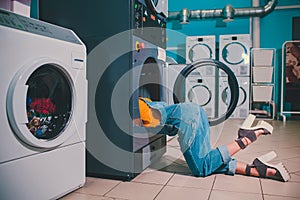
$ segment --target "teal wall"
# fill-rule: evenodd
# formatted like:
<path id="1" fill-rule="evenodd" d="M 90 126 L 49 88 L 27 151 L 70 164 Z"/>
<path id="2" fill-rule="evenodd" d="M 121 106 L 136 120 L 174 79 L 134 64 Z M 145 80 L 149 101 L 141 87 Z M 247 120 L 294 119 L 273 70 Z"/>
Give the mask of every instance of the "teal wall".
<path id="1" fill-rule="evenodd" d="M 235 18 L 233 22 L 223 23 L 221 19 L 205 19 L 193 21 L 186 25 L 181 25 L 177 22 L 173 21 L 168 22 L 167 27 L 170 29 L 167 33 L 168 38 L 167 49 L 167 55 L 173 57 L 180 63 L 185 63 L 185 36 L 196 35 L 215 35 L 218 43 L 218 36 L 222 34 L 250 34 L 250 17 L 247 18 Z M 278 108 L 280 96 L 279 93 L 282 67 L 281 66 L 282 59 L 281 58 L 282 45 L 285 41 L 292 40 L 292 18 L 295 16 L 300 16 L 300 8 L 295 9 L 276 9 L 268 15 L 261 18 L 261 48 L 275 48 L 277 53 L 276 60 L 276 80 L 275 90 L 277 99 L 275 101 Z M 230 4 L 235 8 L 246 7 L 250 7 L 253 1 L 249 0 L 245 1 L 237 0 L 219 0 L 209 1 L 189 0 L 183 1 L 173 0 L 169 0 L 169 11 L 179 11 L 183 8 L 187 8 L 191 10 L 204 9 L 222 9 L 225 5 Z M 281 6 L 300 5 L 300 0 L 279 0 L 277 6 L 280 8 Z M 265 4 L 265 1 L 261 0 L 261 4 Z"/>

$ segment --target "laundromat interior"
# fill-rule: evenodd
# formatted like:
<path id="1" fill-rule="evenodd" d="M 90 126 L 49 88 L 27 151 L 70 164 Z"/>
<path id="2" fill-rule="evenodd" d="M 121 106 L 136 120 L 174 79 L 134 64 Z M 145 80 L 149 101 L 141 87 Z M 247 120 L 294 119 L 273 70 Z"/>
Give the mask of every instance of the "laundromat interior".
<path id="1" fill-rule="evenodd" d="M 0 200 L 41 200 L 52 199 L 75 200 L 216 200 L 222 199 L 289 200 L 300 199 L 300 6 L 299 0 L 212 0 L 208 1 L 192 0 L 112 0 L 108 1 L 92 0 L 0 0 L 0 59 L 1 63 L 0 106 L 1 135 L 0 140 Z"/>

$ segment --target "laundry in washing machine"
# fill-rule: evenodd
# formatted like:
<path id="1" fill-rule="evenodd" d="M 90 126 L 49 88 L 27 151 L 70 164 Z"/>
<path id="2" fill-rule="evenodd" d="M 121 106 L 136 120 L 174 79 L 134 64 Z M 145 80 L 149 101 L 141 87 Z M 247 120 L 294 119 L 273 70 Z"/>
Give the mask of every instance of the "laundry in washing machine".
<path id="1" fill-rule="evenodd" d="M 207 36 L 190 36 L 186 37 L 186 63 L 188 64 L 196 61 L 202 59 L 215 59 L 216 40 L 214 35 L 211 35 Z M 208 68 L 199 69 L 200 72 L 202 76 L 215 76 L 215 68 L 213 67 L 206 67 Z"/>
<path id="2" fill-rule="evenodd" d="M 250 49 L 252 46 L 252 42 L 251 38 L 249 34 L 238 34 L 236 35 L 220 35 L 219 42 L 219 61 L 223 62 L 225 64 L 229 67 L 230 67 L 236 76 L 250 76 Z M 222 76 L 225 74 L 221 72 L 220 75 Z"/>
<path id="3" fill-rule="evenodd" d="M 239 98 L 236 109 L 230 117 L 231 118 L 239 118 L 243 119 L 247 117 L 249 113 L 249 88 L 250 78 L 248 77 L 237 77 L 237 78 L 239 85 Z M 230 98 L 230 91 L 229 89 L 227 77 L 219 77 L 219 102 L 218 100 L 219 105 L 218 114 L 221 115 L 226 112 L 227 109 L 229 104 Z"/>

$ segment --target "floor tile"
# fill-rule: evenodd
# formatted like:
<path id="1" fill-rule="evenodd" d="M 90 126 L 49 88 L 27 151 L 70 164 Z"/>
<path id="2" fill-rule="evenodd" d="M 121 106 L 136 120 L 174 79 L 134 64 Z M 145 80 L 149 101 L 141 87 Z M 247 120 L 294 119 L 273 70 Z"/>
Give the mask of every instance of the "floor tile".
<path id="1" fill-rule="evenodd" d="M 116 200 L 111 198 L 101 196 L 97 196 L 88 194 L 75 193 L 71 193 L 71 194 L 65 196 L 60 199 L 61 200 Z"/>
<path id="2" fill-rule="evenodd" d="M 173 173 L 181 174 L 185 175 L 189 175 L 191 174 L 191 170 L 189 169 L 187 165 L 183 165 L 175 163 L 173 163 L 169 165 L 162 169 L 160 170 L 163 171 Z"/>
<path id="3" fill-rule="evenodd" d="M 153 200 L 161 190 L 162 190 L 163 186 L 157 185 L 140 183 L 130 182 L 123 182 L 120 184 L 104 196 L 116 198 L 123 198 L 133 200 Z"/>
<path id="4" fill-rule="evenodd" d="M 174 147 L 170 146 L 167 147 L 167 152 L 163 155 L 161 159 L 156 162 L 152 164 L 151 164 L 150 168 L 159 170 L 169 166 L 173 164 L 179 159 L 182 157 L 182 153 L 179 148 Z"/>
<path id="5" fill-rule="evenodd" d="M 186 187 L 196 188 L 211 189 L 214 181 L 215 179 L 215 175 L 210 176 L 206 177 L 196 177 L 188 175 L 185 175 L 175 174 L 170 181 L 169 181 L 167 185 L 169 186 Z"/>
<path id="6" fill-rule="evenodd" d="M 104 195 L 119 184 L 122 182 L 118 181 L 112 180 L 97 178 L 92 178 L 88 177 L 86 181 L 86 184 L 81 188 L 75 191 L 78 193 L 90 194 L 95 195 Z"/>
<path id="7" fill-rule="evenodd" d="M 300 184 L 300 174 L 295 173 L 291 173 L 293 174 L 289 174 L 291 175 L 291 179 L 288 181 L 293 182 L 299 182 Z"/>
<path id="8" fill-rule="evenodd" d="M 300 198 L 300 192 L 299 187 L 300 189 L 300 183 L 294 182 L 281 182 L 273 180 L 266 179 L 262 179 L 261 182 L 262 182 L 262 186 L 263 194 L 268 195 L 275 195 L 280 196 L 295 197 Z"/>
<path id="9" fill-rule="evenodd" d="M 290 173 L 292 173 L 300 171 L 300 156 L 298 156 L 296 157 L 283 160 L 279 160 L 283 163 Z M 279 162 L 278 160 L 277 162 Z"/>
<path id="10" fill-rule="evenodd" d="M 262 196 L 261 194 L 247 193 L 236 192 L 228 191 L 213 190 L 211 193 L 209 200 L 220 200 L 224 199 L 237 200 L 263 200 Z"/>
<path id="11" fill-rule="evenodd" d="M 210 190 L 201 189 L 195 188 L 189 188 L 166 186 L 159 194 L 155 199 L 156 200 L 187 200 L 192 199 L 203 200 L 207 200 L 210 192 Z"/>
<path id="12" fill-rule="evenodd" d="M 133 182 L 147 183 L 152 184 L 156 184 L 163 185 L 167 184 L 167 183 L 173 175 L 173 173 L 160 171 L 154 170 L 150 170 L 150 169 L 145 171 L 139 175 L 134 179 L 133 178 Z"/>
<path id="13" fill-rule="evenodd" d="M 232 176 L 228 175 L 216 175 L 216 180 L 214 184 L 213 189 L 219 190 L 230 191 L 241 192 L 252 193 L 256 193 L 260 194 L 261 192 L 261 188 L 259 180 L 259 178 L 245 176 L 239 175 Z"/>
<path id="14" fill-rule="evenodd" d="M 299 200 L 299 198 L 295 198 L 282 196 L 278 196 L 264 195 L 264 200 Z"/>
<path id="15" fill-rule="evenodd" d="M 287 159 L 296 157 L 300 155 L 300 146 L 296 147 L 288 148 L 279 149 L 275 149 L 276 154 L 277 152 L 278 158 L 279 159 Z"/>

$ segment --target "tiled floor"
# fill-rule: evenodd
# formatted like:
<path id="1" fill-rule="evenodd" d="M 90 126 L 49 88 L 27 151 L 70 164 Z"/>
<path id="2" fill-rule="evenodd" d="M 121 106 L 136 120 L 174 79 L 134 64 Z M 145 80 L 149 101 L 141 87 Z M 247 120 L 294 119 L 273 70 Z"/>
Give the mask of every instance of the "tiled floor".
<path id="1" fill-rule="evenodd" d="M 122 200 L 126 199 L 141 200 L 188 200 L 192 199 L 203 200 L 235 199 L 252 200 L 293 200 L 300 199 L 300 121 L 289 121 L 285 124 L 281 121 L 268 121 L 274 125 L 274 131 L 272 135 L 268 136 L 261 136 L 257 141 L 247 148 L 234 156 L 238 160 L 250 163 L 256 156 L 275 150 L 278 156 L 273 162 L 283 162 L 291 174 L 291 180 L 285 183 L 267 179 L 263 179 L 238 175 L 230 176 L 218 174 L 203 178 L 198 178 L 191 176 L 188 168 L 180 151 L 176 138 L 169 138 L 167 152 L 160 161 L 149 168 L 130 182 L 125 182 L 87 177 L 85 186 L 62 198 L 65 200 Z M 231 141 L 235 138 L 238 128 L 242 121 L 238 120 L 227 120 L 225 124 L 214 127 L 211 133 L 212 146 L 217 146 Z"/>

